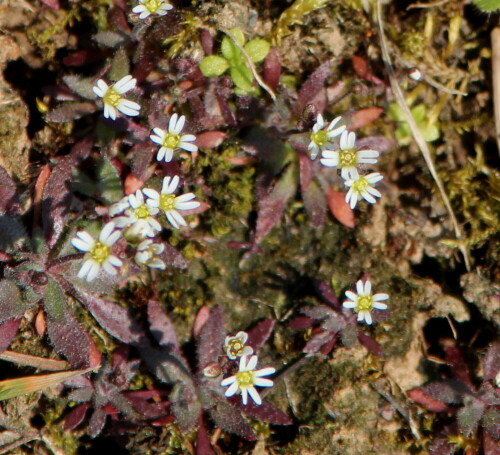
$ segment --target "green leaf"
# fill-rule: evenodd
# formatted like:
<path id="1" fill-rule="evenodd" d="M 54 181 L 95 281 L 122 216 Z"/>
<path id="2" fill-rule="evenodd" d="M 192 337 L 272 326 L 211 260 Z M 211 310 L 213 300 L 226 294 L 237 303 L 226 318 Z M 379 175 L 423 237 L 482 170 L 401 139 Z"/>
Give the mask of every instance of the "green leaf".
<path id="1" fill-rule="evenodd" d="M 426 142 L 431 142 L 437 140 L 440 136 L 440 132 L 438 127 L 434 124 L 429 124 L 425 125 L 419 125 L 419 128 Z"/>
<path id="2" fill-rule="evenodd" d="M 248 54 L 253 63 L 257 63 L 265 59 L 268 54 L 270 50 L 270 43 L 263 39 L 253 39 L 247 43 L 244 47 L 245 50 Z"/>
<path id="3" fill-rule="evenodd" d="M 411 107 L 411 112 L 416 122 L 416 123 L 420 123 L 424 121 L 427 114 L 426 107 L 422 104 L 420 104 L 416 106 L 412 108 Z"/>
<path id="4" fill-rule="evenodd" d="M 97 184 L 99 192 L 105 201 L 110 204 L 121 199 L 123 195 L 122 183 L 115 168 L 107 158 L 104 158 L 97 171 Z"/>
<path id="5" fill-rule="evenodd" d="M 86 99 L 95 100 L 97 97 L 93 91 L 93 87 L 95 86 L 95 77 L 83 78 L 78 76 L 72 75 L 67 75 L 62 78 L 65 84 L 73 91 L 82 97 Z"/>
<path id="6" fill-rule="evenodd" d="M 200 64 L 200 69 L 202 73 L 205 77 L 216 77 L 222 75 L 229 67 L 229 62 L 225 58 L 215 55 L 211 55 L 204 58 L 203 59 Z"/>
<path id="7" fill-rule="evenodd" d="M 240 50 L 237 45 L 233 42 L 233 38 L 240 46 L 243 46 L 246 40 L 242 30 L 238 27 L 228 31 L 231 37 L 227 36 L 224 37 L 221 44 L 221 51 L 223 55 L 232 65 L 236 65 L 242 61 L 243 56 Z"/>
<path id="8" fill-rule="evenodd" d="M 110 70 L 107 76 L 110 80 L 115 81 L 119 80 L 125 76 L 130 74 L 130 64 L 129 59 L 126 52 L 124 48 L 119 48 L 114 54 Z"/>
<path id="9" fill-rule="evenodd" d="M 2 279 L 0 282 L 0 322 L 23 315 L 29 307 L 29 305 L 25 305 L 22 301 L 20 289 L 15 282 L 9 279 Z"/>
<path id="10" fill-rule="evenodd" d="M 57 282 L 53 279 L 49 278 L 47 285 L 45 286 L 44 299 L 44 306 L 49 316 L 56 321 L 62 323 L 65 319 L 65 314 L 67 310 L 67 300 L 66 296 L 64 292 Z"/>
<path id="11" fill-rule="evenodd" d="M 0 251 L 9 252 L 16 252 L 22 244 L 29 244 L 27 234 L 23 225 L 15 218 L 5 215 L 0 215 Z"/>
<path id="12" fill-rule="evenodd" d="M 253 89 L 253 76 L 251 70 L 247 67 L 243 65 L 232 67 L 230 69 L 230 74 L 234 84 L 245 93 L 251 92 Z"/>

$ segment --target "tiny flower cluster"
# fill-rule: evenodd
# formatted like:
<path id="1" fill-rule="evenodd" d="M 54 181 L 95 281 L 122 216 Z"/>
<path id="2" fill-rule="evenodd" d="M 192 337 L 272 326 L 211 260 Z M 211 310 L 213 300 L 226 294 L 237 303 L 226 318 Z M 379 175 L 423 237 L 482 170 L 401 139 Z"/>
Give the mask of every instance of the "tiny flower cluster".
<path id="1" fill-rule="evenodd" d="M 247 345 L 248 333 L 241 331 L 234 336 L 228 336 L 225 338 L 224 349 L 229 360 L 236 360 L 239 356 L 239 361 L 238 372 L 234 375 L 223 379 L 221 383 L 221 387 L 229 387 L 225 392 L 225 397 L 230 397 L 236 394 L 241 394 L 243 405 L 247 405 L 249 395 L 257 405 L 262 405 L 262 400 L 255 387 L 269 387 L 273 386 L 273 381 L 264 377 L 275 373 L 275 368 L 269 367 L 257 370 L 258 357 L 253 355 L 254 351 L 252 347 Z"/>
<path id="2" fill-rule="evenodd" d="M 148 188 L 138 190 L 133 194 L 125 197 L 110 207 L 109 214 L 113 217 L 111 221 L 105 225 L 96 240 L 86 231 L 79 231 L 71 244 L 77 249 L 86 253 L 84 263 L 79 272 L 77 277 L 91 281 L 96 278 L 101 268 L 110 275 L 116 275 L 123 262 L 112 254 L 112 247 L 122 235 L 136 250 L 134 261 L 140 265 L 158 269 L 165 269 L 166 265 L 160 257 L 166 247 L 162 244 L 155 244 L 152 239 L 163 229 L 156 217 L 161 210 L 164 214 L 167 220 L 173 228 L 177 229 L 188 224 L 180 212 L 194 209 L 200 206 L 200 202 L 196 201 L 194 193 L 186 193 L 180 196 L 175 195 L 181 179 L 177 176 L 164 178 L 161 192 Z"/>
<path id="3" fill-rule="evenodd" d="M 372 322 L 371 310 L 375 309 L 382 310 L 387 310 L 387 305 L 381 302 L 389 299 L 389 295 L 385 293 L 379 293 L 372 295 L 372 288 L 370 280 L 363 281 L 359 280 L 356 285 L 357 294 L 351 291 L 346 291 L 346 296 L 349 300 L 343 301 L 343 307 L 351 309 L 358 314 L 357 321 L 364 321 L 371 326 Z"/>
<path id="4" fill-rule="evenodd" d="M 327 126 L 321 114 L 319 114 L 310 137 L 311 141 L 308 148 L 311 152 L 311 159 L 315 159 L 321 151 L 321 164 L 328 167 L 337 167 L 340 171 L 345 184 L 349 189 L 345 199 L 353 210 L 359 200 L 364 199 L 372 204 L 376 202 L 375 197 L 381 197 L 380 192 L 373 187 L 377 184 L 383 177 L 378 171 L 361 176 L 358 169 L 360 165 L 371 164 L 376 164 L 379 156 L 379 151 L 368 149 L 358 150 L 356 146 L 356 136 L 354 132 L 347 131 L 345 125 L 337 126 L 342 119 L 338 116 Z M 333 139 L 340 136 L 338 147 L 334 146 Z"/>

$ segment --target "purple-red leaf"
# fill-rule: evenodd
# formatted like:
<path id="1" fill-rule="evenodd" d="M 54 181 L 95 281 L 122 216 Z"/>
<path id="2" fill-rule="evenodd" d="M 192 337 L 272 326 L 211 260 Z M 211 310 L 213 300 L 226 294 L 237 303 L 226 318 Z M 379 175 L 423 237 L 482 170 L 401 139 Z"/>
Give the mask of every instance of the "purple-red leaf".
<path id="1" fill-rule="evenodd" d="M 327 201 L 323 191 L 315 181 L 312 181 L 305 191 L 302 192 L 302 196 L 307 214 L 311 220 L 312 224 L 315 228 L 319 228 L 324 225 L 326 218 Z"/>
<path id="2" fill-rule="evenodd" d="M 446 361 L 450 366 L 454 378 L 468 385 L 473 391 L 475 388 L 471 381 L 467 363 L 464 358 L 460 349 L 452 346 L 447 348 L 445 357 Z"/>
<path id="3" fill-rule="evenodd" d="M 310 327 L 314 325 L 315 321 L 311 318 L 306 316 L 297 316 L 290 321 L 288 325 L 291 328 L 297 330 L 302 330 Z"/>
<path id="4" fill-rule="evenodd" d="M 455 451 L 455 444 L 449 442 L 447 438 L 438 438 L 431 443 L 429 447 L 429 455 L 452 455 Z"/>
<path id="5" fill-rule="evenodd" d="M 73 169 L 78 163 L 89 155 L 93 144 L 91 138 L 86 138 L 73 147 L 70 155 L 63 158 L 58 163 L 53 169 L 48 179 L 43 192 L 42 209 L 42 218 L 44 231 L 49 247 L 53 247 L 67 223 L 66 215 L 68 214 L 72 198 L 71 186 Z"/>
<path id="6" fill-rule="evenodd" d="M 41 2 L 50 8 L 54 10 L 58 10 L 60 9 L 60 5 L 59 0 L 41 0 Z"/>
<path id="7" fill-rule="evenodd" d="M 299 93 L 299 97 L 297 105 L 297 111 L 301 112 L 306 105 L 307 104 L 313 101 L 313 100 L 324 87 L 324 84 L 331 72 L 331 65 L 330 61 L 326 61 L 326 62 L 322 64 L 311 74 L 303 85 Z"/>
<path id="8" fill-rule="evenodd" d="M 235 400 L 238 407 L 242 410 L 244 414 L 254 419 L 278 425 L 290 425 L 293 423 L 289 416 L 268 402 L 263 401 L 261 405 L 257 405 L 250 399 L 246 406 L 242 404 L 240 398 L 236 396 Z"/>
<path id="9" fill-rule="evenodd" d="M 247 343 L 257 352 L 267 340 L 271 334 L 275 326 L 276 320 L 272 319 L 264 319 L 256 324 L 253 328 L 248 331 L 248 339 Z"/>
<path id="10" fill-rule="evenodd" d="M 150 300 L 148 303 L 148 318 L 150 325 L 150 330 L 154 337 L 160 345 L 171 347 L 177 350 L 179 349 L 178 341 L 174 325 L 156 301 Z"/>
<path id="11" fill-rule="evenodd" d="M 314 287 L 316 291 L 324 302 L 328 305 L 335 309 L 339 310 L 342 308 L 336 295 L 332 288 L 324 281 L 318 280 L 314 280 Z"/>
<path id="12" fill-rule="evenodd" d="M 87 412 L 91 405 L 90 403 L 83 403 L 74 408 L 65 418 L 63 427 L 65 431 L 72 430 L 81 424 L 85 417 Z"/>
<path id="13" fill-rule="evenodd" d="M 94 411 L 90 419 L 89 423 L 88 432 L 91 437 L 94 438 L 100 434 L 106 422 L 106 411 L 104 406 L 101 406 Z"/>
<path id="14" fill-rule="evenodd" d="M 218 399 L 214 407 L 210 409 L 210 415 L 217 426 L 221 428 L 222 430 L 233 433 L 248 440 L 255 440 L 255 434 L 246 419 L 244 419 L 239 410 L 224 400 Z"/>
<path id="15" fill-rule="evenodd" d="M 47 318 L 47 324 L 48 334 L 52 344 L 57 352 L 65 357 L 75 369 L 79 369 L 88 368 L 95 361 L 90 357 L 96 350 L 95 345 L 88 335 L 72 314 L 66 312 L 64 321 L 56 321 L 51 318 Z"/>
<path id="16" fill-rule="evenodd" d="M 493 342 L 489 347 L 483 362 L 483 376 L 485 380 L 494 380 L 496 376 L 500 370 L 500 342 Z"/>
<path id="17" fill-rule="evenodd" d="M 199 421 L 198 428 L 196 443 L 196 455 L 215 455 L 215 453 L 210 442 L 210 439 L 203 417 L 200 417 Z"/>
<path id="18" fill-rule="evenodd" d="M 358 77 L 373 83 L 381 85 L 385 85 L 383 81 L 372 74 L 369 68 L 367 60 L 365 58 L 358 56 L 353 56 L 352 61 L 353 68 Z"/>
<path id="19" fill-rule="evenodd" d="M 202 328 L 197 342 L 198 368 L 200 371 L 210 363 L 217 362 L 223 345 L 225 337 L 224 318 L 222 307 L 214 307 Z"/>
<path id="20" fill-rule="evenodd" d="M 331 331 L 322 331 L 315 334 L 307 343 L 304 347 L 302 351 L 305 353 L 315 353 L 317 352 L 334 337 L 336 340 L 336 333 Z"/>
<path id="21" fill-rule="evenodd" d="M 371 107 L 367 108 L 364 108 L 357 111 L 352 115 L 351 121 L 349 125 L 349 130 L 353 131 L 367 125 L 371 123 L 379 117 L 382 113 L 383 109 L 379 107 Z"/>
<path id="22" fill-rule="evenodd" d="M 69 122 L 82 117 L 86 115 L 94 113 L 97 109 L 94 103 L 85 101 L 86 102 L 78 102 L 66 103 L 59 106 L 55 108 L 49 112 L 45 115 L 45 120 L 50 122 L 57 123 L 62 123 Z"/>
<path id="23" fill-rule="evenodd" d="M 0 354 L 7 350 L 9 346 L 13 340 L 19 328 L 22 318 L 13 318 L 0 323 Z"/>
<path id="24" fill-rule="evenodd" d="M 451 410 L 446 404 L 439 400 L 431 397 L 425 393 L 425 391 L 419 388 L 411 390 L 407 392 L 409 397 L 418 404 L 424 407 L 428 410 L 434 412 L 445 412 Z"/>
<path id="25" fill-rule="evenodd" d="M 82 292 L 78 297 L 91 313 L 100 325 L 110 334 L 119 340 L 125 343 L 135 345 L 142 345 L 146 342 L 146 338 L 145 334 L 139 325 L 130 314 L 128 310 L 114 303 L 94 295 L 84 292 Z"/>
<path id="26" fill-rule="evenodd" d="M 17 190 L 15 183 L 4 168 L 0 166 L 0 214 L 16 214 L 19 210 L 19 200 Z"/>
<path id="27" fill-rule="evenodd" d="M 328 191 L 327 198 L 329 208 L 334 217 L 341 223 L 345 226 L 350 228 L 354 228 L 355 226 L 354 212 L 353 211 L 345 200 L 345 193 L 338 191 L 331 187 L 330 187 Z"/>
<path id="28" fill-rule="evenodd" d="M 281 73 L 281 62 L 278 50 L 276 47 L 272 47 L 265 59 L 263 63 L 263 72 L 264 80 L 269 87 L 273 90 L 277 89 L 279 84 Z"/>
<path id="29" fill-rule="evenodd" d="M 491 435 L 487 432 L 489 431 L 483 431 L 483 445 L 484 455 L 500 455 L 500 447 L 497 441 L 491 437 Z"/>
<path id="30" fill-rule="evenodd" d="M 377 342 L 371 337 L 363 332 L 359 330 L 358 333 L 358 339 L 364 347 L 365 346 L 368 350 L 368 351 L 375 355 L 379 357 L 383 357 L 383 350 L 380 344 Z"/>

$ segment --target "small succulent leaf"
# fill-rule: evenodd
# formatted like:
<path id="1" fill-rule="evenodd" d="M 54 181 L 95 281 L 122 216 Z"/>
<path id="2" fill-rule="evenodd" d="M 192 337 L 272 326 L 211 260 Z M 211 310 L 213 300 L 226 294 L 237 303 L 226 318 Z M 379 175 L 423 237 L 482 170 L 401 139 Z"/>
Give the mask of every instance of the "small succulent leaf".
<path id="1" fill-rule="evenodd" d="M 383 113 L 383 109 L 379 107 L 371 107 L 367 108 L 364 108 L 357 111 L 352 115 L 351 121 L 348 128 L 352 131 L 363 127 L 371 123 L 377 119 Z"/>
<path id="2" fill-rule="evenodd" d="M 358 339 L 362 345 L 366 347 L 370 353 L 371 353 L 379 357 L 383 357 L 383 350 L 381 345 L 370 336 L 359 330 L 358 333 Z"/>
<path id="3" fill-rule="evenodd" d="M 86 416 L 87 412 L 91 405 L 91 403 L 82 403 L 74 408 L 64 419 L 64 423 L 63 427 L 64 431 L 72 430 L 79 426 L 82 423 Z"/>
<path id="4" fill-rule="evenodd" d="M 108 79 L 112 81 L 117 81 L 130 74 L 130 64 L 129 59 L 127 53 L 124 48 L 121 48 L 114 52 L 114 53 L 110 69 L 107 75 Z"/>
<path id="5" fill-rule="evenodd" d="M 464 407 L 459 410 L 457 414 L 457 422 L 461 433 L 465 435 L 466 437 L 470 437 L 476 430 L 480 420 L 484 413 L 485 409 L 485 405 L 479 400 L 471 399 L 467 401 Z"/>
<path id="6" fill-rule="evenodd" d="M 105 425 L 106 421 L 106 411 L 104 406 L 100 406 L 93 412 L 90 418 L 88 428 L 88 433 L 90 437 L 94 438 L 98 436 L 102 431 Z"/>
<path id="7" fill-rule="evenodd" d="M 245 406 L 239 401 L 237 406 L 242 410 L 244 414 L 254 419 L 265 422 L 278 425 L 290 425 L 293 423 L 289 416 L 269 402 L 263 401 L 261 405 L 256 405 L 251 399 Z"/>
<path id="8" fill-rule="evenodd" d="M 124 343 L 139 346 L 145 344 L 147 338 L 143 330 L 131 314 L 128 309 L 124 308 L 117 304 L 93 294 L 86 292 L 80 292 L 76 297 L 82 302 L 101 326 L 111 335 Z"/>
<path id="9" fill-rule="evenodd" d="M 9 279 L 0 279 L 0 323 L 10 319 L 20 317 L 29 309 L 30 305 L 26 305 L 22 300 L 21 291 L 15 282 Z"/>
<path id="10" fill-rule="evenodd" d="M 221 307 L 218 306 L 213 308 L 208 318 L 202 328 L 197 343 L 198 370 L 200 371 L 210 363 L 218 361 L 224 342 L 226 334 L 224 323 L 224 315 Z"/>
<path id="11" fill-rule="evenodd" d="M 425 105 L 421 104 L 420 104 L 412 108 L 411 109 L 411 113 L 414 118 L 415 122 L 420 123 L 422 123 L 425 119 L 427 115 L 427 110 Z"/>
<path id="12" fill-rule="evenodd" d="M 419 125 L 419 128 L 425 141 L 428 142 L 432 142 L 437 140 L 440 136 L 440 131 L 438 127 L 434 124 L 428 123 L 424 123 L 423 125 Z"/>
<path id="13" fill-rule="evenodd" d="M 157 148 L 153 144 L 145 143 L 140 143 L 133 146 L 130 152 L 132 156 L 132 172 L 137 178 L 141 180 L 145 180 L 149 166 L 155 155 Z"/>
<path id="14" fill-rule="evenodd" d="M 319 228 L 323 226 L 326 219 L 327 201 L 324 192 L 316 182 L 312 181 L 305 191 L 302 192 L 302 196 L 307 214 L 311 220 L 312 224 L 315 228 Z"/>
<path id="15" fill-rule="evenodd" d="M 278 49 L 276 47 L 272 47 L 265 60 L 263 64 L 263 76 L 266 83 L 272 90 L 276 90 L 279 85 L 281 73 L 281 61 Z"/>
<path id="16" fill-rule="evenodd" d="M 64 323 L 66 314 L 68 307 L 68 301 L 65 293 L 58 283 L 52 278 L 48 277 L 48 281 L 44 289 L 44 307 L 49 317 L 60 323 Z"/>
<path id="17" fill-rule="evenodd" d="M 129 38 L 126 34 L 122 32 L 118 32 L 104 31 L 105 32 L 100 32 L 94 35 L 93 38 L 95 41 L 103 46 L 111 48 L 116 49 L 123 46 L 129 42 Z"/>
<path id="18" fill-rule="evenodd" d="M 233 82 L 239 89 L 246 93 L 253 91 L 253 75 L 250 69 L 243 64 L 241 64 L 237 66 L 232 66 L 230 69 L 230 75 Z"/>
<path id="19" fill-rule="evenodd" d="M 150 330 L 153 336 L 160 345 L 179 350 L 179 345 L 174 325 L 156 301 L 150 300 L 148 303 L 148 307 L 147 312 L 150 325 Z"/>
<path id="20" fill-rule="evenodd" d="M 7 215 L 0 215 L 0 251 L 5 252 L 15 252 L 21 249 L 22 245 L 25 244 L 29 245 L 29 241 L 28 236 L 24 227 L 18 220 Z"/>
<path id="21" fill-rule="evenodd" d="M 338 298 L 333 290 L 330 285 L 329 285 L 324 281 L 318 280 L 314 280 L 313 284 L 316 291 L 323 301 L 325 303 L 334 309 L 339 310 L 342 308 L 339 302 Z"/>
<path id="22" fill-rule="evenodd" d="M 368 81 L 379 85 L 383 85 L 385 83 L 380 79 L 373 75 L 369 68 L 368 62 L 365 58 L 358 56 L 353 56 L 352 61 L 353 68 L 358 77 Z"/>
<path id="23" fill-rule="evenodd" d="M 83 98 L 90 100 L 95 100 L 96 96 L 93 90 L 96 81 L 94 77 L 90 78 L 84 78 L 77 76 L 71 75 L 67 75 L 62 78 L 64 82 L 71 90 L 79 95 Z"/>
<path id="24" fill-rule="evenodd" d="M 151 399 L 160 400 L 162 397 L 158 391 L 152 390 L 142 390 L 140 391 L 132 391 L 124 392 L 123 396 L 130 402 L 134 409 L 142 415 L 151 418 L 158 418 L 168 413 L 171 404 L 167 401 L 150 402 L 147 400 Z"/>
<path id="25" fill-rule="evenodd" d="M 58 10 L 60 9 L 60 4 L 59 0 L 41 0 L 41 2 L 50 8 L 57 11 Z"/>
<path id="26" fill-rule="evenodd" d="M 7 350 L 16 335 L 20 325 L 22 318 L 13 318 L 0 322 L 0 354 Z"/>
<path id="27" fill-rule="evenodd" d="M 192 429 L 196 425 L 199 420 L 202 410 L 196 394 L 196 391 L 192 384 L 177 383 L 174 387 L 170 395 L 170 398 L 172 402 L 172 409 L 177 419 L 179 425 L 182 431 L 186 431 Z"/>
<path id="28" fill-rule="evenodd" d="M 336 337 L 336 332 L 328 331 L 321 331 L 313 336 L 306 344 L 302 350 L 302 352 L 311 354 L 317 352 L 326 344 L 333 338 Z"/>
<path id="29" fill-rule="evenodd" d="M 464 358 L 462 351 L 458 348 L 453 346 L 446 349 L 445 359 L 447 363 L 450 367 L 453 375 L 453 378 L 458 380 L 465 384 L 467 384 L 471 390 L 474 390 L 475 388 L 470 378 L 470 375 L 467 363 Z"/>
<path id="30" fill-rule="evenodd" d="M 243 46 L 246 40 L 243 32 L 238 26 L 229 31 L 231 37 L 226 35 L 223 39 L 221 45 L 221 51 L 224 57 L 233 65 L 239 64 L 242 60 L 242 54 L 240 50 L 237 45 L 233 42 L 233 38 L 240 46 Z"/>
<path id="31" fill-rule="evenodd" d="M 291 163 L 285 170 L 282 175 L 267 196 L 259 200 L 258 214 L 255 233 L 255 243 L 260 244 L 264 238 L 278 223 L 281 219 L 287 202 L 295 195 L 297 189 L 298 171 L 296 163 Z"/>
<path id="32" fill-rule="evenodd" d="M 300 312 L 311 318 L 319 321 L 334 315 L 336 314 L 332 309 L 325 305 L 317 305 L 313 306 L 308 306 L 301 308 Z"/>
<path id="33" fill-rule="evenodd" d="M 500 342 L 492 342 L 489 347 L 487 351 L 486 355 L 483 361 L 483 376 L 485 380 L 494 380 L 496 376 L 500 370 Z"/>
<path id="34" fill-rule="evenodd" d="M 197 313 L 194 321 L 192 329 L 193 335 L 196 338 L 198 338 L 200 334 L 203 327 L 210 316 L 210 311 L 209 307 L 205 305 L 200 308 Z"/>
<path id="35" fill-rule="evenodd" d="M 249 423 L 242 416 L 240 411 L 226 401 L 219 399 L 209 411 L 211 417 L 216 425 L 225 431 L 235 434 L 248 440 L 255 440 L 255 435 Z"/>
<path id="36" fill-rule="evenodd" d="M 310 104 L 323 88 L 326 80 L 331 73 L 331 62 L 328 60 L 317 68 L 307 79 L 301 88 L 299 92 L 297 107 L 297 112 L 302 112 L 302 111 L 309 102 Z"/>
<path id="37" fill-rule="evenodd" d="M 0 214 L 9 214 L 13 215 L 19 213 L 19 198 L 17 188 L 15 183 L 8 173 L 4 168 L 0 166 Z"/>
<path id="38" fill-rule="evenodd" d="M 200 416 L 200 420 L 198 424 L 198 428 L 196 442 L 196 455 L 216 455 L 211 444 L 209 435 L 204 421 L 203 416 Z"/>
<path id="39" fill-rule="evenodd" d="M 105 157 L 99 166 L 97 172 L 97 182 L 98 190 L 104 201 L 110 204 L 121 199 L 123 195 L 122 183 L 118 174 L 115 168 L 111 163 L 109 159 Z"/>
<path id="40" fill-rule="evenodd" d="M 50 340 L 56 351 L 63 356 L 76 368 L 86 368 L 96 363 L 91 357 L 97 349 L 90 337 L 73 315 L 67 309 L 63 321 L 54 320 L 49 316 L 47 319 L 47 329 Z"/>
<path id="41" fill-rule="evenodd" d="M 252 328 L 248 332 L 248 337 L 247 344 L 253 347 L 254 351 L 258 351 L 264 344 L 270 336 L 274 328 L 276 321 L 275 319 L 265 319 L 260 321 Z"/>
<path id="42" fill-rule="evenodd" d="M 357 335 L 357 330 L 354 324 L 348 324 L 341 332 L 341 339 L 344 346 L 348 349 L 350 349 L 356 345 Z"/>
<path id="43" fill-rule="evenodd" d="M 217 77 L 222 75 L 230 66 L 228 60 L 222 57 L 215 55 L 211 55 L 204 57 L 200 63 L 200 69 L 202 73 L 205 77 Z"/>
<path id="44" fill-rule="evenodd" d="M 483 415 L 482 417 L 481 424 L 489 433 L 495 440 L 500 441 L 500 409 L 497 407 L 489 407 Z"/>
<path id="45" fill-rule="evenodd" d="M 81 369 L 83 370 L 65 371 L 45 375 L 31 376 L 8 380 L 0 381 L 0 400 L 10 399 L 18 396 L 38 391 L 50 387 L 54 386 L 72 377 L 86 373 L 90 371 L 90 369 Z"/>
<path id="46" fill-rule="evenodd" d="M 244 45 L 244 48 L 251 60 L 255 63 L 262 62 L 260 61 L 264 60 L 269 53 L 271 47 L 269 42 L 263 39 L 256 38 L 250 41 Z"/>
<path id="47" fill-rule="evenodd" d="M 444 412 L 450 409 L 445 403 L 440 400 L 433 398 L 427 394 L 424 390 L 420 388 L 416 388 L 411 390 L 407 392 L 408 396 L 415 402 L 420 405 L 424 407 L 429 411 L 434 412 Z"/>
<path id="48" fill-rule="evenodd" d="M 350 228 L 354 228 L 355 224 L 354 211 L 350 208 L 349 204 L 345 200 L 345 193 L 338 191 L 331 186 L 328 191 L 327 196 L 328 205 L 332 214 L 339 222 L 345 226 Z"/>
<path id="49" fill-rule="evenodd" d="M 94 103 L 88 102 L 75 102 L 69 103 L 69 102 L 60 105 L 48 112 L 45 116 L 45 120 L 49 122 L 56 123 L 61 123 L 70 122 L 74 120 L 78 119 L 86 115 L 94 113 L 97 109 Z"/>

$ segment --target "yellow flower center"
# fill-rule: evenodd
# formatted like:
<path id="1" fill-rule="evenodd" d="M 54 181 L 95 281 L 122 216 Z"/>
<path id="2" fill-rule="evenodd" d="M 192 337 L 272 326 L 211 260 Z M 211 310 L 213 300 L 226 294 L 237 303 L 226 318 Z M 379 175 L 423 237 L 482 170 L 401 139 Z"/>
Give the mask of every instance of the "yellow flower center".
<path id="1" fill-rule="evenodd" d="M 170 133 L 168 133 L 163 142 L 163 146 L 168 148 L 173 149 L 177 148 L 180 142 L 180 136 L 176 134 Z"/>
<path id="2" fill-rule="evenodd" d="M 372 296 L 359 296 L 357 300 L 356 305 L 357 305 L 355 309 L 356 312 L 365 311 L 371 311 L 371 310 L 373 306 L 373 301 Z"/>
<path id="3" fill-rule="evenodd" d="M 236 375 L 240 388 L 247 388 L 254 385 L 254 379 L 253 372 L 249 371 L 244 371 L 242 372 L 238 372 Z"/>
<path id="4" fill-rule="evenodd" d="M 94 247 L 90 252 L 90 254 L 91 258 L 101 264 L 109 257 L 111 249 L 107 246 L 101 243 L 102 242 L 97 242 Z"/>
<path id="5" fill-rule="evenodd" d="M 363 177 L 359 177 L 359 179 L 353 183 L 352 187 L 355 192 L 359 194 L 363 193 L 365 190 L 369 185 L 368 181 Z"/>
<path id="6" fill-rule="evenodd" d="M 143 204 L 135 209 L 134 212 L 136 218 L 139 219 L 147 219 L 151 216 L 150 215 L 149 209 L 147 205 Z"/>
<path id="7" fill-rule="evenodd" d="M 356 150 L 351 149 L 349 150 L 340 150 L 339 153 L 339 167 L 355 167 L 357 164 L 357 154 Z"/>
<path id="8" fill-rule="evenodd" d="M 312 142 L 313 142 L 319 146 L 323 146 L 327 143 L 329 139 L 328 136 L 327 131 L 323 130 L 321 130 L 317 132 L 312 134 L 311 137 Z"/>
<path id="9" fill-rule="evenodd" d="M 110 105 L 110 106 L 115 107 L 118 105 L 122 98 L 122 96 L 118 93 L 111 87 L 107 89 L 107 91 L 103 98 L 104 103 Z"/>
<path id="10" fill-rule="evenodd" d="M 175 204 L 176 196 L 171 194 L 167 195 L 161 195 L 160 198 L 159 207 L 164 211 L 170 211 L 174 209 L 175 209 Z"/>
<path id="11" fill-rule="evenodd" d="M 164 1 L 158 0 L 147 0 L 144 5 L 148 10 L 151 13 L 155 13 L 160 7 L 163 2 Z"/>
<path id="12" fill-rule="evenodd" d="M 231 355 L 234 356 L 238 356 L 243 350 L 245 346 L 244 345 L 238 337 L 237 339 L 231 340 L 228 345 L 228 349 Z"/>

